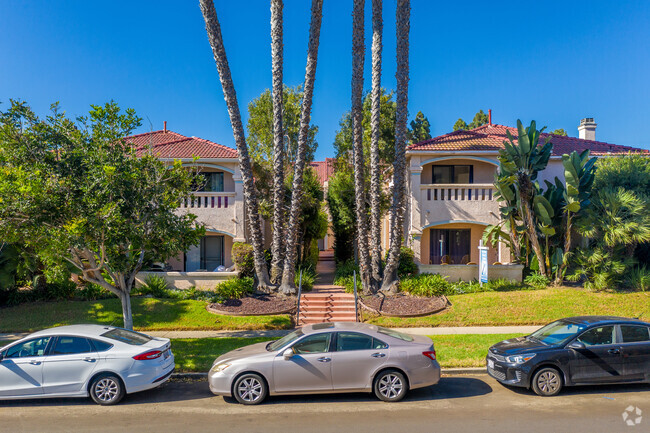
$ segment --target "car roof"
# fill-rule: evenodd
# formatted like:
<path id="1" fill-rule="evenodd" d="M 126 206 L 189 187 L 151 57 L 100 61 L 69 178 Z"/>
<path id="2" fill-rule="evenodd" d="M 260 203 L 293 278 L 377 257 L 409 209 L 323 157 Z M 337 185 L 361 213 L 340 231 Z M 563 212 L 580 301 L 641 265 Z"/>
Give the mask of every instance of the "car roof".
<path id="1" fill-rule="evenodd" d="M 613 324 L 622 323 L 639 324 L 646 325 L 650 326 L 650 323 L 648 323 L 636 318 L 628 318 L 616 316 L 595 315 L 593 316 L 578 316 L 565 318 L 564 320 L 579 324 L 584 324 L 588 326 L 598 324 Z"/>
<path id="2" fill-rule="evenodd" d="M 309 334 L 325 330 L 340 331 L 378 332 L 378 326 L 357 322 L 323 322 L 325 323 L 312 324 L 301 327 L 303 334 Z"/>
<path id="3" fill-rule="evenodd" d="M 43 335 L 75 335 L 87 337 L 95 337 L 100 336 L 111 329 L 115 329 L 115 327 L 103 325 L 87 324 L 78 324 L 76 325 L 69 325 L 50 328 L 38 331 L 29 335 L 29 337 L 33 337 Z"/>

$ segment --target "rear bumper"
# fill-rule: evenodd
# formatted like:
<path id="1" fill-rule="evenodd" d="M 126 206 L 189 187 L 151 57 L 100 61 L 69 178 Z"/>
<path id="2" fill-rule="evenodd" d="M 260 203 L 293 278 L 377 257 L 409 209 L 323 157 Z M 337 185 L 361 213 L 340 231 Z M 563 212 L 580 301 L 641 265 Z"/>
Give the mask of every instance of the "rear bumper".
<path id="1" fill-rule="evenodd" d="M 139 366 L 134 365 L 124 379 L 127 394 L 134 393 L 154 388 L 159 386 L 168 380 L 175 368 L 173 353 L 162 365 L 156 366 L 146 365 L 147 361 L 142 361 L 143 364 Z"/>
<path id="2" fill-rule="evenodd" d="M 439 382 L 441 374 L 441 368 L 437 361 L 432 361 L 425 367 L 414 369 L 409 372 L 409 389 L 415 389 L 434 385 Z"/>

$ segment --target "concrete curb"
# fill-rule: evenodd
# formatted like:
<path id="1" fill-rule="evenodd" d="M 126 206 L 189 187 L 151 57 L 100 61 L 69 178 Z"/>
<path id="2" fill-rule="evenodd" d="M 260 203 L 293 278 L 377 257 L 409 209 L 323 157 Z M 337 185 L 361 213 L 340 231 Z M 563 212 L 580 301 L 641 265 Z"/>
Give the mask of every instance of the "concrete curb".
<path id="1" fill-rule="evenodd" d="M 485 368 L 451 368 L 447 369 L 442 369 L 441 374 L 447 376 L 457 375 L 480 374 L 487 374 Z M 174 373 L 170 376 L 175 379 L 185 379 L 198 380 L 207 378 L 208 373 L 198 372 L 188 372 L 186 373 Z"/>

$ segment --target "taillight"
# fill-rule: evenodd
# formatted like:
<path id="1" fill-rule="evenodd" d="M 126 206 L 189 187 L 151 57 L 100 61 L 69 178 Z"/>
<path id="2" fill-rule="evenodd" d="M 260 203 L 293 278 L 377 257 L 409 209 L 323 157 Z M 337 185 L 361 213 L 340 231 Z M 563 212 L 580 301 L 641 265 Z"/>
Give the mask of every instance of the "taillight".
<path id="1" fill-rule="evenodd" d="M 151 351 L 145 352 L 141 354 L 134 356 L 133 359 L 138 360 L 150 360 L 155 359 L 161 356 L 162 352 L 158 350 L 153 350 Z"/>
<path id="2" fill-rule="evenodd" d="M 435 350 L 433 351 L 428 351 L 422 352 L 422 354 L 432 360 L 436 360 L 436 354 Z"/>

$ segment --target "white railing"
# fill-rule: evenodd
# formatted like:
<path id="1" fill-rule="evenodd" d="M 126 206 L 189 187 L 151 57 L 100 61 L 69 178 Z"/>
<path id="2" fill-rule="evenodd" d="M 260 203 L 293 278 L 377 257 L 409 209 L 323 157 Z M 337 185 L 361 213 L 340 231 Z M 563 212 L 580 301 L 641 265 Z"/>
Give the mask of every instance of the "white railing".
<path id="1" fill-rule="evenodd" d="M 495 188 L 493 184 L 426 184 L 421 186 L 423 201 L 491 201 L 495 200 L 494 193 Z"/>
<path id="2" fill-rule="evenodd" d="M 234 206 L 236 192 L 194 192 L 192 196 L 182 200 L 179 207 L 184 209 L 197 208 L 228 208 Z"/>

